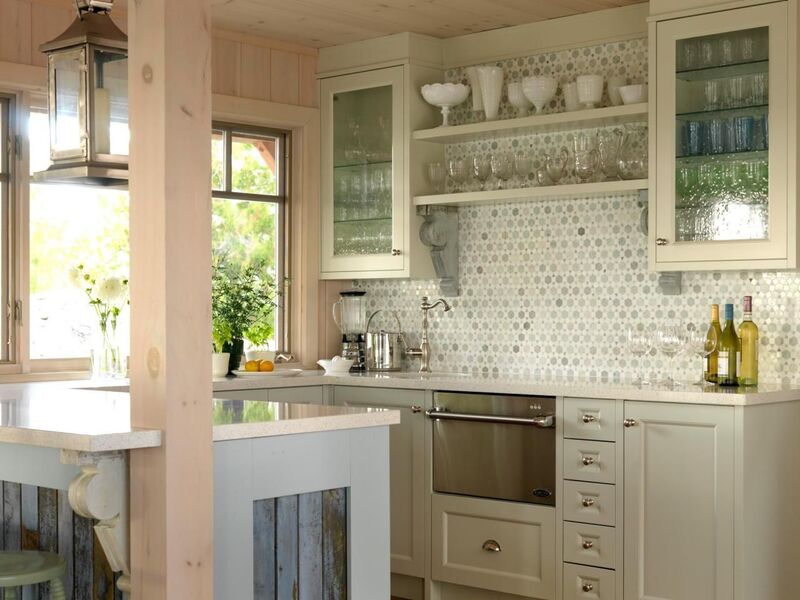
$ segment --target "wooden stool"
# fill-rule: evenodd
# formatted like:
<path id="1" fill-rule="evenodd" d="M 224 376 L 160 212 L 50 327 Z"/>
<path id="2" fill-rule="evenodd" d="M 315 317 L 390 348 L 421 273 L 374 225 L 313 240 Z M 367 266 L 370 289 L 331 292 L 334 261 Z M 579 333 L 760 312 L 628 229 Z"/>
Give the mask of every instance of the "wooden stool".
<path id="1" fill-rule="evenodd" d="M 0 552 L 0 590 L 4 590 L 4 600 L 17 600 L 16 587 L 38 584 L 46 582 L 50 582 L 50 594 L 52 600 L 67 600 L 61 577 L 64 575 L 66 567 L 65 562 L 59 555 L 49 552 L 27 551 L 19 552 Z"/>

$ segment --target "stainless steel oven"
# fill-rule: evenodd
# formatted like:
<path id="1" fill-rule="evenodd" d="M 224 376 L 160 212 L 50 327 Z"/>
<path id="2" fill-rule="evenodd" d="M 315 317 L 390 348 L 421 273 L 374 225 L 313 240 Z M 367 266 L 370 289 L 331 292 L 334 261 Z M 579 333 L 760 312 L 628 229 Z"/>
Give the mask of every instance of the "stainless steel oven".
<path id="1" fill-rule="evenodd" d="M 434 394 L 434 407 L 426 413 L 433 422 L 433 488 L 438 492 L 547 505 L 555 505 L 555 398 L 550 397 L 438 392 Z"/>

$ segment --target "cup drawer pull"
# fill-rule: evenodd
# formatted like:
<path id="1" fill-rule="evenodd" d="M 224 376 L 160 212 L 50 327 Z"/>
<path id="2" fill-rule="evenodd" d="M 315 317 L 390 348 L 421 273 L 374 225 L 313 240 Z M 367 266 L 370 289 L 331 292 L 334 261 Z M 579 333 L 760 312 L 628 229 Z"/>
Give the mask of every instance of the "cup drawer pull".
<path id="1" fill-rule="evenodd" d="M 586 582 L 585 581 L 582 585 L 582 591 L 586 593 L 590 592 L 594 589 L 594 585 L 590 583 Z"/>
<path id="2" fill-rule="evenodd" d="M 484 542 L 482 546 L 482 550 L 489 552 L 501 552 L 502 548 L 496 540 L 489 539 Z"/>
<path id="3" fill-rule="evenodd" d="M 587 550 L 592 548 L 594 545 L 594 543 L 592 541 L 588 540 L 584 540 L 582 543 L 582 547 Z"/>
<path id="4" fill-rule="evenodd" d="M 581 461 L 584 466 L 589 466 L 595 463 L 595 461 L 594 457 L 584 455 Z"/>
<path id="5" fill-rule="evenodd" d="M 588 424 L 595 422 L 597 419 L 597 417 L 591 414 L 583 414 L 582 419 L 583 423 Z"/>
<path id="6" fill-rule="evenodd" d="M 585 497 L 582 500 L 582 505 L 587 508 L 593 506 L 595 503 L 595 498 Z"/>

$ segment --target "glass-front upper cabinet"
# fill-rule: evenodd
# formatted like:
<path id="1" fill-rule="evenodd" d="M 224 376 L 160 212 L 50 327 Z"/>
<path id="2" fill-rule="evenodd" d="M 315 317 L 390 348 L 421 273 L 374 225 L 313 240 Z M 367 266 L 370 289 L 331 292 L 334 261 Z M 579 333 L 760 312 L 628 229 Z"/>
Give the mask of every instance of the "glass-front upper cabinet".
<path id="1" fill-rule="evenodd" d="M 404 225 L 403 78 L 403 66 L 322 79 L 321 84 L 322 136 L 321 174 L 322 270 L 327 275 L 339 273 L 352 277 L 362 274 L 404 269 Z"/>
<path id="2" fill-rule="evenodd" d="M 787 157 L 789 120 L 788 51 L 788 2 L 777 3 L 663 21 L 656 24 L 655 78 L 657 89 L 653 96 L 655 127 L 655 231 L 651 231 L 651 262 L 657 270 L 692 270 L 794 267 L 797 251 L 788 245 L 794 236 L 795 222 L 789 223 L 796 200 L 788 195 L 789 178 Z"/>

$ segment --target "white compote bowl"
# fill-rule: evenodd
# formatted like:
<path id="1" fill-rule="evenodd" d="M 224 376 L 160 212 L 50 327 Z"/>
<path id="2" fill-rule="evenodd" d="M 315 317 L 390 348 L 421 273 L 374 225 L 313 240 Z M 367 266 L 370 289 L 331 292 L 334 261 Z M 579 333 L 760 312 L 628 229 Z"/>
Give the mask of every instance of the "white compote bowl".
<path id="1" fill-rule="evenodd" d="M 424 84 L 421 89 L 421 93 L 425 101 L 434 106 L 440 107 L 443 119 L 441 126 L 449 126 L 448 120 L 450 108 L 458 105 L 465 101 L 470 92 L 470 87 L 464 84 L 444 83 Z"/>
<path id="2" fill-rule="evenodd" d="M 531 103 L 522 91 L 522 84 L 519 82 L 512 82 L 507 84 L 507 92 L 509 103 L 513 105 L 517 110 L 518 117 L 524 117 L 528 115 Z"/>
<path id="3" fill-rule="evenodd" d="M 534 77 L 525 78 L 522 83 L 522 89 L 524 94 L 536 108 L 536 113 L 540 114 L 542 110 L 555 96 L 557 90 L 558 84 L 557 80 L 548 76 L 532 76 Z"/>

